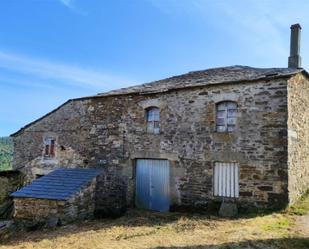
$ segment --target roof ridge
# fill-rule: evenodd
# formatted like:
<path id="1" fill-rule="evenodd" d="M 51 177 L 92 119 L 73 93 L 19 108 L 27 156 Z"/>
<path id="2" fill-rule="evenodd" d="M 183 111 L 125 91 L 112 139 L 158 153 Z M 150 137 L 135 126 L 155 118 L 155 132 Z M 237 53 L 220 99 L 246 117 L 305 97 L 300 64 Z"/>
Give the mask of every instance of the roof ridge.
<path id="1" fill-rule="evenodd" d="M 290 75 L 305 70 L 301 68 L 297 69 L 293 68 L 263 68 L 253 67 L 241 65 L 234 65 L 232 66 L 219 67 L 204 69 L 205 70 L 190 71 L 186 73 L 169 77 L 159 80 L 152 81 L 145 83 L 128 87 L 112 90 L 107 92 L 99 93 L 96 96 L 119 95 L 128 94 L 128 93 L 124 91 L 132 90 L 132 93 L 137 91 L 138 89 L 142 90 L 142 88 L 153 86 L 157 84 L 179 79 L 184 79 L 187 77 L 202 74 L 204 74 L 205 78 L 212 77 L 210 84 L 220 84 L 226 81 L 218 79 L 216 82 L 212 79 L 219 76 L 226 76 L 223 72 L 229 73 L 238 72 L 243 74 L 237 78 L 234 74 L 235 79 L 228 82 L 234 82 L 248 79 L 249 80 L 256 79 L 260 79 L 262 71 L 266 72 L 275 71 L 279 73 L 283 76 Z M 253 77 L 251 78 L 247 76 L 251 72 L 252 75 L 255 71 L 255 75 L 259 77 Z M 191 87 L 190 83 L 188 83 L 185 87 Z M 207 79 L 205 79 L 205 84 L 202 85 L 207 85 Z M 169 88 L 175 88 L 173 85 Z M 186 83 L 185 81 L 181 83 Z M 212 73 L 212 75 L 209 74 Z"/>
<path id="2" fill-rule="evenodd" d="M 199 87 L 218 84 L 232 84 L 250 82 L 261 80 L 266 80 L 284 77 L 289 77 L 303 71 L 308 78 L 309 74 L 302 68 L 260 68 L 241 65 L 234 65 L 232 66 L 218 67 L 195 71 L 190 72 L 155 81 L 118 89 L 106 92 L 96 94 L 96 95 L 72 99 L 69 100 L 55 109 L 38 119 L 26 125 L 15 133 L 11 134 L 13 137 L 19 134 L 27 128 L 58 110 L 65 105 L 73 101 L 78 101 L 96 98 L 134 94 L 146 95 L 147 94 L 159 93 L 188 88 Z"/>

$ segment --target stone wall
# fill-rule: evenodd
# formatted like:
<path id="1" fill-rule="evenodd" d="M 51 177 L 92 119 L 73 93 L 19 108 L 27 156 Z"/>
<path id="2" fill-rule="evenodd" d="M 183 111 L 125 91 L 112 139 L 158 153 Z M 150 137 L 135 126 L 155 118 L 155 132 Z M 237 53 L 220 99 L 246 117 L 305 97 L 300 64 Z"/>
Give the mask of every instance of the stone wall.
<path id="1" fill-rule="evenodd" d="M 46 223 L 51 225 L 64 224 L 75 221 L 93 217 L 95 208 L 95 194 L 96 178 L 91 183 L 83 188 L 70 199 L 68 201 L 56 200 L 41 199 L 27 198 L 14 198 L 14 219 L 24 221 L 26 225 L 32 225 L 42 223 Z"/>
<path id="2" fill-rule="evenodd" d="M 292 204 L 294 202 L 309 189 L 309 114 L 308 110 L 309 104 L 309 81 L 302 74 L 298 74 L 288 82 L 288 108 L 289 112 L 288 121 L 288 145 L 289 185 L 289 197 Z"/>
<path id="3" fill-rule="evenodd" d="M 18 136 L 13 139 L 14 143 L 14 147 L 13 168 L 20 170 L 25 173 L 27 182 L 30 182 L 39 176 L 47 174 L 54 170 L 56 165 L 60 165 L 64 167 L 80 166 L 79 167 L 87 166 L 87 160 L 84 159 L 89 156 L 89 155 L 83 145 L 89 131 L 83 129 L 84 118 L 88 120 L 85 116 L 86 112 L 84 102 L 72 102 L 65 105 L 51 115 L 46 117 L 41 121 L 33 125 L 26 130 L 32 133 L 30 133 L 25 136 Z M 43 155 L 44 151 L 44 144 L 43 142 L 45 137 L 53 137 L 57 139 L 57 145 L 55 158 L 46 160 Z"/>
<path id="4" fill-rule="evenodd" d="M 20 171 L 0 171 L 0 219 L 7 219 L 11 217 L 13 208 L 13 202 L 11 198 L 10 199 L 10 194 L 14 192 L 18 189 L 23 185 L 23 177 Z"/>
<path id="5" fill-rule="evenodd" d="M 113 170 L 106 168 L 102 174 L 98 176 L 97 180 L 95 202 L 95 216 L 99 218 L 104 217 L 109 217 L 113 216 L 116 217 L 122 215 L 126 211 L 127 203 L 126 197 L 128 184 L 125 178 L 121 176 L 121 172 L 117 170 Z"/>
<path id="6" fill-rule="evenodd" d="M 203 205 L 218 198 L 213 197 L 213 172 L 215 161 L 238 162 L 240 167 L 240 196 L 237 201 L 242 205 L 267 206 L 281 206 L 288 202 L 287 184 L 287 79 L 281 79 L 234 84 L 213 85 L 144 95 L 134 94 L 91 98 L 72 101 L 26 129 L 15 138 L 14 167 L 19 168 L 28 175 L 30 179 L 40 172 L 45 172 L 58 167 L 72 167 L 79 166 L 108 168 L 110 175 L 117 175 L 126 185 L 126 202 L 131 206 L 134 202 L 135 180 L 135 158 L 169 159 L 171 167 L 170 191 L 172 205 L 190 206 Z M 238 114 L 235 133 L 217 133 L 215 123 L 216 103 L 227 100 L 236 101 L 238 105 Z M 161 131 L 159 135 L 148 134 L 146 130 L 145 107 L 156 106 L 160 108 L 161 122 Z M 45 161 L 43 157 L 43 137 L 50 134 L 57 138 L 57 148 L 55 160 Z M 113 176 L 106 180 L 114 181 Z"/>

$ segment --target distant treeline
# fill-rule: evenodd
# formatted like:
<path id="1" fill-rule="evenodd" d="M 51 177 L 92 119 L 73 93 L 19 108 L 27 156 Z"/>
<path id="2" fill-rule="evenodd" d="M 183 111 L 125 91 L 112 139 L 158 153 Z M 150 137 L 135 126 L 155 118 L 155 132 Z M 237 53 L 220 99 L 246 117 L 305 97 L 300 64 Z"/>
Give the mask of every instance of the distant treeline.
<path id="1" fill-rule="evenodd" d="M 13 142 L 11 138 L 9 137 L 0 137 L 0 171 L 5 170 L 11 169 L 12 167 L 13 148 Z"/>

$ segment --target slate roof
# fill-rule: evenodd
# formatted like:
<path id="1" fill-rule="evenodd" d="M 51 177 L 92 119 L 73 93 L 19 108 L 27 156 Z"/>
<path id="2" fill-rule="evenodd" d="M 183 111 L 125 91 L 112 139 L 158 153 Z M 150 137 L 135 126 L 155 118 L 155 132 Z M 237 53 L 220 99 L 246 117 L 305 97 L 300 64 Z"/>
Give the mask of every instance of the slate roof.
<path id="1" fill-rule="evenodd" d="M 68 200 L 77 192 L 88 183 L 95 177 L 102 172 L 102 170 L 96 169 L 87 169 L 75 168 L 73 169 L 61 168 L 52 172 L 47 175 L 35 180 L 29 185 L 11 194 L 12 197 L 17 198 L 32 198 L 39 199 L 62 200 Z"/>
<path id="2" fill-rule="evenodd" d="M 148 93 L 165 92 L 174 89 L 178 89 L 192 87 L 209 85 L 227 83 L 231 83 L 251 81 L 266 79 L 277 78 L 291 76 L 299 72 L 305 72 L 305 70 L 301 68 L 257 68 L 237 65 L 235 66 L 224 67 L 205 69 L 207 70 L 194 71 L 184 74 L 164 79 L 131 87 L 125 88 L 120 89 L 98 94 L 98 96 L 120 95 L 134 93 L 146 94 Z"/>
<path id="3" fill-rule="evenodd" d="M 96 95 L 72 99 L 70 99 L 55 109 L 38 119 L 26 125 L 16 132 L 10 135 L 11 137 L 17 136 L 27 128 L 58 110 L 67 104 L 74 101 L 78 101 L 109 96 L 125 95 L 130 94 L 140 94 L 140 95 L 164 92 L 172 90 L 211 85 L 218 84 L 236 84 L 241 82 L 245 83 L 260 80 L 267 80 L 285 77 L 289 77 L 301 72 L 305 74 L 309 78 L 308 72 L 302 68 L 257 68 L 246 66 L 235 65 L 235 66 L 222 67 L 206 69 L 207 70 L 194 71 L 184 74 L 148 83 L 143 84 L 102 93 Z"/>

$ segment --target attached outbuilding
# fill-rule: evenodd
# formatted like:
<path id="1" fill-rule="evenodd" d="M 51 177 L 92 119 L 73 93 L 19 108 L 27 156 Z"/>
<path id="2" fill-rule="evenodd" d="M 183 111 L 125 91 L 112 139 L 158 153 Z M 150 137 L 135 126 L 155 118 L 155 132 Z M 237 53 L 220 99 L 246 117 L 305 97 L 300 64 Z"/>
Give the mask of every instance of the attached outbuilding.
<path id="1" fill-rule="evenodd" d="M 29 185 L 15 192 L 11 195 L 14 201 L 14 218 L 24 220 L 29 220 L 33 222 L 45 222 L 55 224 L 64 224 L 79 219 L 91 218 L 94 214 L 95 208 L 95 190 L 97 177 L 101 172 L 101 170 L 95 169 L 84 169 L 78 168 L 70 169 L 60 168 L 42 177 L 35 180 Z"/>

